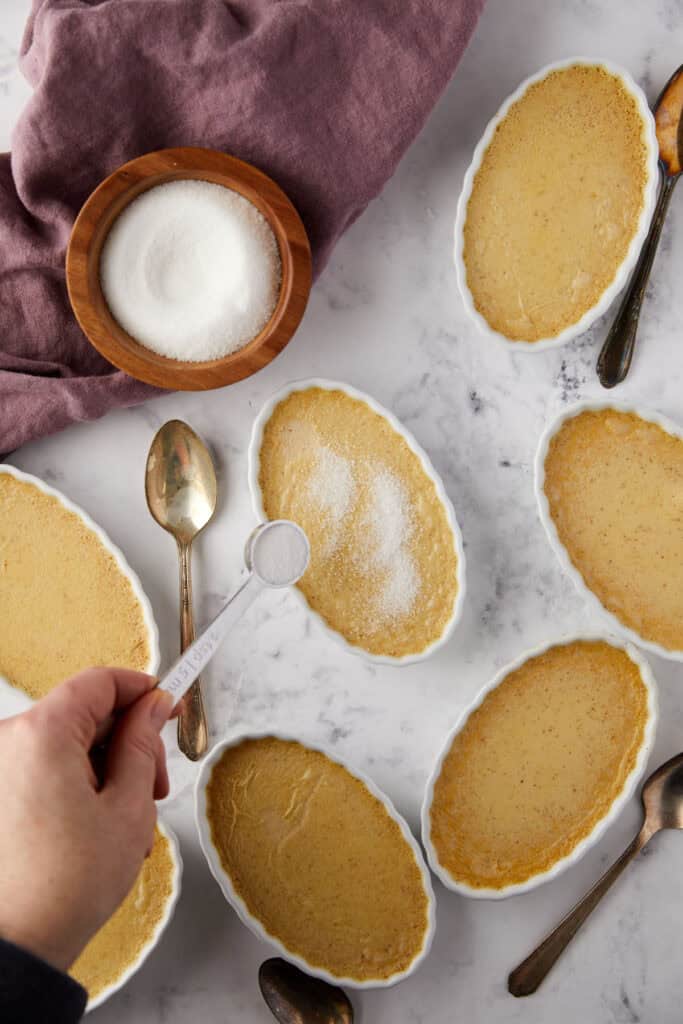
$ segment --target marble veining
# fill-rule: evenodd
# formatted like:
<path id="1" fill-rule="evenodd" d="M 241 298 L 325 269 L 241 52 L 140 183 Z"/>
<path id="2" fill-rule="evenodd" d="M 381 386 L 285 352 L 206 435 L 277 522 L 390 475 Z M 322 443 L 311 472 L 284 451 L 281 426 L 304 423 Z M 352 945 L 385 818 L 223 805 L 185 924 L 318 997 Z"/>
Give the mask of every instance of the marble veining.
<path id="1" fill-rule="evenodd" d="M 163 665 L 174 657 L 177 643 L 176 558 L 172 540 L 146 514 L 142 472 L 153 431 L 169 417 L 185 418 L 212 444 L 219 473 L 219 513 L 195 547 L 197 621 L 208 620 L 240 577 L 243 541 L 253 522 L 246 482 L 246 454 L 251 424 L 264 399 L 290 379 L 316 375 L 340 379 L 372 393 L 402 419 L 430 455 L 453 501 L 464 535 L 468 565 L 468 599 L 463 620 L 449 644 L 427 663 L 399 669 L 366 664 L 329 641 L 288 594 L 269 594 L 249 611 L 204 676 L 215 739 L 230 728 L 271 724 L 332 745 L 376 780 L 416 828 L 423 786 L 449 725 L 498 667 L 547 638 L 600 626 L 557 565 L 536 515 L 532 484 L 533 456 L 543 425 L 567 403 L 601 393 L 593 369 L 608 317 L 567 347 L 538 354 L 511 352 L 481 338 L 466 318 L 456 288 L 451 252 L 456 200 L 472 149 L 504 97 L 541 65 L 575 54 L 609 58 L 627 67 L 653 100 L 681 59 L 683 2 L 674 0 L 489 0 L 473 41 L 443 98 L 383 193 L 342 239 L 315 290 L 299 336 L 272 365 L 255 377 L 218 393 L 172 395 L 24 447 L 10 461 L 62 489 L 104 527 L 140 575 L 160 623 Z M 683 927 L 670 902 L 683 870 L 683 835 L 662 834 L 621 880 L 536 996 L 517 1002 L 505 992 L 506 974 L 614 858 L 637 827 L 637 799 L 579 865 L 546 887 L 500 903 L 472 902 L 436 886 L 439 924 L 432 954 L 419 972 L 396 989 L 364 994 L 356 1002 L 362 1024 L 548 1024 L 666 1024 L 680 1020 L 678 955 Z M 263 1024 L 271 1019 L 257 992 L 256 971 L 268 951 L 241 926 L 207 871 L 194 833 L 192 791 L 196 769 L 178 756 L 170 728 L 168 738 L 173 794 L 162 810 L 179 834 L 186 866 L 183 892 L 173 925 L 140 974 L 94 1016 L 102 1024 L 185 1024 L 190 1020 Z M 683 421 L 680 324 L 683 319 L 683 192 L 674 198 L 644 310 L 632 374 L 617 394 Z M 0 131 L 4 145 L 29 90 L 14 65 L 30 0 L 4 0 L 0 14 Z M 683 731 L 683 667 L 649 656 L 660 689 L 662 719 L 652 764 L 680 750 Z"/>

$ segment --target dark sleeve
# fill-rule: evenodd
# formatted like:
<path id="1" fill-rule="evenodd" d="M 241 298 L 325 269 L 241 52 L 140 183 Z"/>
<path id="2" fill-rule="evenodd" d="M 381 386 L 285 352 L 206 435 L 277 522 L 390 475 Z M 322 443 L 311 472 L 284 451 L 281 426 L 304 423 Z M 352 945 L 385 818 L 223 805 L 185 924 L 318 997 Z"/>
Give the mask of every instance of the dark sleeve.
<path id="1" fill-rule="evenodd" d="M 35 956 L 0 938 L 0 1021 L 4 1024 L 76 1024 L 82 1017 L 87 1001 L 87 995 L 84 989 L 67 975 L 62 973 Z"/>

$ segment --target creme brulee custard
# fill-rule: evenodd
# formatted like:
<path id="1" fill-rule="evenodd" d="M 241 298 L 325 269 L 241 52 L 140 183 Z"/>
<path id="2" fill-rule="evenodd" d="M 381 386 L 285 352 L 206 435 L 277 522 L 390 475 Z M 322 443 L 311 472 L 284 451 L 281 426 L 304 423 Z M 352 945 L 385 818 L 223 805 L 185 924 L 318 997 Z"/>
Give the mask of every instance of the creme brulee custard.
<path id="1" fill-rule="evenodd" d="M 430 839 L 441 867 L 455 882 L 477 889 L 503 890 L 547 871 L 572 852 L 607 814 L 636 764 L 648 719 L 648 692 L 637 664 L 621 649 L 602 641 L 578 641 L 551 647 L 510 672 L 470 715 L 453 739 L 434 784 L 430 813 Z"/>
<path id="2" fill-rule="evenodd" d="M 475 307 L 493 329 L 510 340 L 531 342 L 554 337 L 577 322 L 597 303 L 623 262 L 639 226 L 648 176 L 648 153 L 643 118 L 636 100 L 621 79 L 603 66 L 579 63 L 552 71 L 528 87 L 500 121 L 476 173 L 466 212 L 463 255 L 467 282 Z"/>
<path id="3" fill-rule="evenodd" d="M 132 889 L 115 913 L 93 938 L 68 972 L 87 990 L 91 1002 L 104 990 L 115 984 L 138 961 L 145 950 L 155 939 L 168 910 L 168 905 L 174 893 L 176 866 L 169 840 L 157 826 L 152 851 L 144 862 Z"/>
<path id="4" fill-rule="evenodd" d="M 310 567 L 298 585 L 311 608 L 349 642 L 373 654 L 399 657 L 422 652 L 442 636 L 452 617 L 458 591 L 458 564 L 453 533 L 444 505 L 421 460 L 384 416 L 345 392 L 313 386 L 290 393 L 275 408 L 265 426 L 260 448 L 259 486 L 267 519 L 290 518 L 303 527 L 311 543 Z"/>
<path id="5" fill-rule="evenodd" d="M 223 867 L 251 915 L 292 954 L 298 955 L 313 967 L 356 982 L 383 981 L 408 970 L 423 950 L 428 929 L 430 897 L 414 852 L 385 806 L 362 782 L 339 763 L 297 742 L 268 737 L 245 739 L 224 751 L 212 770 L 205 794 L 211 837 Z"/>
<path id="6" fill-rule="evenodd" d="M 608 408 L 581 412 L 564 421 L 550 441 L 545 460 L 545 493 L 558 536 L 575 568 L 606 609 L 645 640 L 657 643 L 668 650 L 683 650 L 683 440 L 634 413 Z"/>
<path id="7" fill-rule="evenodd" d="M 96 534 L 72 510 L 34 484 L 0 470 L 0 607 L 0 675 L 35 699 L 40 698 L 58 682 L 91 665 L 115 665 L 146 671 L 150 658 L 149 636 L 142 608 L 128 578 Z"/>

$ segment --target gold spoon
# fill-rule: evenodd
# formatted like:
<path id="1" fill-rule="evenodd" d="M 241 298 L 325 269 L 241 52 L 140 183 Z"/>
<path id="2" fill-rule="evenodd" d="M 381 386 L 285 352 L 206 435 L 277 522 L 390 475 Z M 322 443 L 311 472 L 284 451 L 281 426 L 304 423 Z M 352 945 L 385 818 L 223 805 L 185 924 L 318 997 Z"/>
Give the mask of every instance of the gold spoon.
<path id="1" fill-rule="evenodd" d="M 534 951 L 508 976 L 508 988 L 511 994 L 518 997 L 534 993 L 571 940 L 607 891 L 629 863 L 646 845 L 655 834 L 664 829 L 683 829 L 683 752 L 672 758 L 654 772 L 643 785 L 641 796 L 644 809 L 644 821 L 639 833 L 618 859 L 584 897 Z"/>
<path id="2" fill-rule="evenodd" d="M 654 109 L 659 155 L 659 163 L 663 180 L 650 228 L 632 278 L 613 324 L 604 343 L 597 362 L 597 371 L 602 387 L 611 388 L 624 380 L 630 368 L 636 337 L 640 312 L 669 203 L 682 169 L 683 159 L 683 64 L 668 81 L 658 99 Z"/>
<path id="3" fill-rule="evenodd" d="M 213 619 L 181 655 L 158 683 L 159 689 L 168 691 L 174 698 L 174 705 L 179 704 L 207 664 L 213 657 L 228 633 L 263 590 L 271 588 L 277 589 L 295 585 L 305 572 L 310 560 L 310 546 L 305 533 L 298 525 L 288 520 L 271 520 L 261 524 L 252 531 L 245 547 L 246 576 Z"/>
<path id="4" fill-rule="evenodd" d="M 186 423 L 173 419 L 163 425 L 153 439 L 147 459 L 145 486 L 148 507 L 155 520 L 177 540 L 180 568 L 180 607 L 181 653 L 194 641 L 191 575 L 191 542 L 211 519 L 215 511 L 217 491 L 216 474 L 209 451 L 197 434 Z M 197 761 L 207 749 L 208 732 L 200 682 L 198 677 L 182 700 L 178 721 L 178 746 L 190 760 Z"/>
<path id="5" fill-rule="evenodd" d="M 259 985 L 265 1001 L 279 1024 L 353 1024 L 354 1017 L 352 1005 L 342 989 L 310 976 L 280 958 L 272 958 L 262 964 L 259 971 Z"/>

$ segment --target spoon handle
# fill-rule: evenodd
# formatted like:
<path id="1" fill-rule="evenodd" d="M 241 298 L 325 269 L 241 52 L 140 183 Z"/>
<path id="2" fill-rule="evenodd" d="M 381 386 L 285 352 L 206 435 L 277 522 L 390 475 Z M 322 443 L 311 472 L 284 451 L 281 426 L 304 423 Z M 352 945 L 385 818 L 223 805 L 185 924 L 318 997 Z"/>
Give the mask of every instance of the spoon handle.
<path id="1" fill-rule="evenodd" d="M 201 689 L 201 680 L 198 676 L 183 698 L 178 718 L 177 735 L 179 749 L 192 761 L 198 760 L 205 753 L 208 742 L 208 730 Z M 191 560 L 191 544 L 178 544 L 180 571 L 180 610 L 181 654 L 193 643 L 195 637 L 192 601 Z"/>
<path id="2" fill-rule="evenodd" d="M 250 574 L 247 578 L 228 600 L 226 604 L 210 623 L 180 656 L 158 684 L 159 689 L 170 692 L 178 703 L 214 655 L 227 634 L 244 613 L 265 585 L 254 574 Z"/>
<path id="3" fill-rule="evenodd" d="M 558 925 L 524 961 L 510 973 L 508 980 L 508 990 L 514 996 L 518 997 L 531 995 L 536 991 L 568 944 L 611 886 L 630 862 L 648 842 L 652 833 L 644 826 L 624 852 Z"/>
<path id="4" fill-rule="evenodd" d="M 630 368 L 636 337 L 641 308 L 670 199 L 678 177 L 665 175 L 649 230 L 632 278 L 624 296 L 615 319 L 604 343 L 597 362 L 597 373 L 603 387 L 612 388 L 624 380 Z"/>

